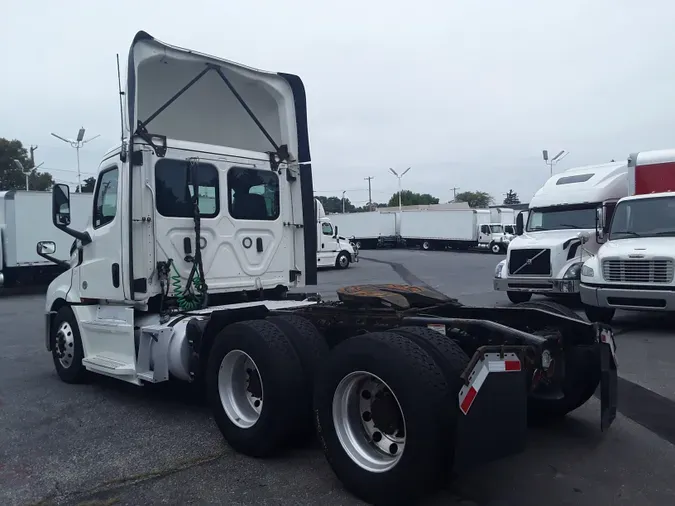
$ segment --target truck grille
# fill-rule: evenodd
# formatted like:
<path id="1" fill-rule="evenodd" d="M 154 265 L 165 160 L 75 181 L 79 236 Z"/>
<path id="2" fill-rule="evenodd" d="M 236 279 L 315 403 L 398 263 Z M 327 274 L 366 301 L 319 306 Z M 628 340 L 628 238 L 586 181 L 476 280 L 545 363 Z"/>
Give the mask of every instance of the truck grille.
<path id="1" fill-rule="evenodd" d="M 524 249 L 520 250 L 513 250 L 510 252 L 509 265 L 509 273 L 516 276 L 521 275 L 551 275 L 550 254 L 550 249 Z"/>
<path id="2" fill-rule="evenodd" d="M 674 268 L 673 261 L 668 259 L 658 260 L 626 260 L 612 259 L 603 261 L 603 276 L 606 281 L 613 282 L 654 283 L 670 283 L 673 279 Z"/>

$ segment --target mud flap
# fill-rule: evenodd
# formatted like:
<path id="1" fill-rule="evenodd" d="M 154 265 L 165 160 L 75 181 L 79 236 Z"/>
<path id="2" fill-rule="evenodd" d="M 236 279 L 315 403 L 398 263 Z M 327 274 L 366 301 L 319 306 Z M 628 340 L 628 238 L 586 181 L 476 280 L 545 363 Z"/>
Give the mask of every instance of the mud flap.
<path id="1" fill-rule="evenodd" d="M 600 327 L 599 333 L 601 368 L 600 396 L 601 404 L 601 430 L 604 431 L 608 429 L 616 418 L 618 398 L 618 379 L 616 353 L 616 346 L 612 330 L 608 327 Z"/>
<path id="2" fill-rule="evenodd" d="M 468 376 L 466 385 L 459 392 L 459 411 L 457 424 L 453 473 L 464 472 L 478 465 L 524 451 L 527 428 L 527 389 L 526 372 L 522 369 L 520 359 L 514 353 L 486 353 L 483 358 L 477 362 Z"/>

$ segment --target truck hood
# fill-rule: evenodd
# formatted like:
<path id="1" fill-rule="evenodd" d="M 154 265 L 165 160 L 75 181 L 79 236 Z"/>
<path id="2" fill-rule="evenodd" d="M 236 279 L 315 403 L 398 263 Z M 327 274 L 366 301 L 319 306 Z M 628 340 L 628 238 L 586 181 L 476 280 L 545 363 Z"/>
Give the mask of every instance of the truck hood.
<path id="1" fill-rule="evenodd" d="M 609 241 L 602 246 L 598 252 L 599 259 L 609 258 L 634 259 L 644 258 L 648 259 L 658 257 L 674 258 L 675 254 L 675 237 L 656 237 L 648 238 L 636 238 L 622 239 Z"/>
<path id="2" fill-rule="evenodd" d="M 128 60 L 126 102 L 126 126 L 128 133 L 157 144 L 161 139 L 152 136 L 164 136 L 170 140 L 179 140 L 259 152 L 291 153 L 286 159 L 307 163 L 310 159 L 307 129 L 305 91 L 301 79 L 294 75 L 261 71 L 232 62 L 166 44 L 141 31 L 137 33 L 130 47 Z"/>
<path id="3" fill-rule="evenodd" d="M 583 230 L 575 229 L 568 230 L 560 230 L 533 232 L 526 232 L 522 235 L 517 237 L 510 242 L 510 249 L 543 248 L 555 248 L 561 246 L 569 240 L 577 239 L 578 235 Z M 589 233 L 594 237 L 594 231 L 584 230 Z"/>

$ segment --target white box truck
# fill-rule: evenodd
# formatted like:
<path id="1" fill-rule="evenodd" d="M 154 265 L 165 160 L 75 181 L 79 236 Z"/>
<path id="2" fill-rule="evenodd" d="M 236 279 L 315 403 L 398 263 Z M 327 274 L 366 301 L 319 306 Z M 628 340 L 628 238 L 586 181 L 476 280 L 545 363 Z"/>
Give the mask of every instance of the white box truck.
<path id="1" fill-rule="evenodd" d="M 528 301 L 535 294 L 560 295 L 578 295 L 582 263 L 600 248 L 594 234 L 596 226 L 596 211 L 609 201 L 614 201 L 628 194 L 627 171 L 627 161 L 573 168 L 552 176 L 535 194 L 530 202 L 526 223 L 522 213 L 517 217 L 516 236 L 510 243 L 506 258 L 496 266 L 493 283 L 494 290 L 505 291 L 509 299 L 515 303 Z"/>
<path id="2" fill-rule="evenodd" d="M 675 149 L 631 153 L 628 162 L 629 195 L 598 210 L 598 226 L 595 234 L 602 245 L 594 256 L 586 260 L 581 270 L 581 297 L 588 320 L 610 323 L 617 309 L 644 311 L 675 311 Z"/>
<path id="3" fill-rule="evenodd" d="M 65 264 L 58 265 L 38 254 L 36 250 L 36 243 L 41 240 L 53 243 L 54 257 L 64 262 L 69 260 L 71 246 L 73 239 L 67 234 L 55 227 L 51 220 L 52 192 L 12 190 L 0 192 L 0 236 L 1 240 L 0 259 L 0 286 L 11 287 L 19 284 L 26 285 L 49 281 L 68 268 Z M 92 209 L 92 194 L 78 194 L 73 194 L 71 214 L 73 225 L 78 228 L 85 228 Z"/>
<path id="4" fill-rule="evenodd" d="M 355 244 L 358 249 L 372 249 L 380 247 L 394 246 L 398 243 L 397 220 L 397 212 L 387 212 L 373 211 L 371 212 L 349 213 L 333 214 L 329 216 L 333 224 L 338 226 L 344 235 L 349 238 Z"/>
<path id="5" fill-rule="evenodd" d="M 508 240 L 500 223 L 491 223 L 491 212 L 487 209 L 451 209 L 447 210 L 421 210 L 403 211 L 401 215 L 400 234 L 407 247 L 419 247 L 424 250 L 441 249 L 449 248 L 463 250 L 474 248 L 486 248 L 496 254 L 506 251 Z"/>

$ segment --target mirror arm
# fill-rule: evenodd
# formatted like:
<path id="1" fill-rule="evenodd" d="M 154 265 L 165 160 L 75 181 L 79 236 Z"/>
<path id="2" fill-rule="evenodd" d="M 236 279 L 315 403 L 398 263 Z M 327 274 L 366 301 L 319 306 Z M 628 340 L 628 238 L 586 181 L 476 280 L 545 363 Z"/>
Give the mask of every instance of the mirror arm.
<path id="1" fill-rule="evenodd" d="M 37 254 L 41 257 L 46 259 L 54 263 L 63 267 L 70 268 L 70 264 L 68 261 L 64 261 L 56 258 L 51 255 L 43 253 L 37 250 Z"/>
<path id="2" fill-rule="evenodd" d="M 61 230 L 67 234 L 81 241 L 82 245 L 86 245 L 92 242 L 91 236 L 87 231 L 83 232 L 75 230 L 67 226 L 63 225 L 59 225 L 55 224 L 57 228 Z"/>

